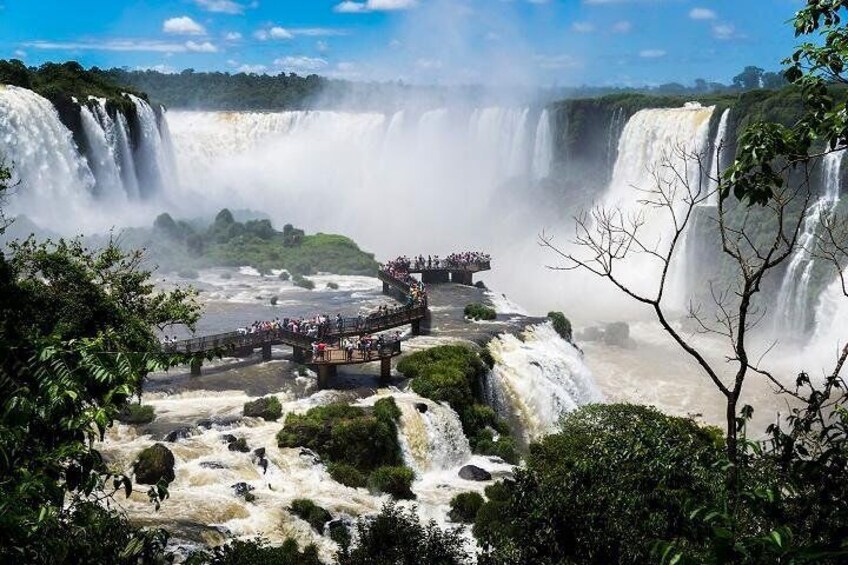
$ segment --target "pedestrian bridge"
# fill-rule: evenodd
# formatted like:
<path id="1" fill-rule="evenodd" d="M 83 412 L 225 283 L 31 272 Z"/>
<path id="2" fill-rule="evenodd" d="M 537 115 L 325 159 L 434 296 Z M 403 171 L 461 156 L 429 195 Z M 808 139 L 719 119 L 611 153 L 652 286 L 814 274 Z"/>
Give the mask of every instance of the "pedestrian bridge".
<path id="1" fill-rule="evenodd" d="M 393 310 L 364 317 L 355 317 L 332 320 L 319 328 L 317 335 L 309 335 L 283 328 L 250 332 L 236 331 L 209 335 L 178 341 L 163 345 L 163 351 L 192 356 L 191 375 L 200 375 L 203 358 L 214 356 L 250 356 L 256 349 L 261 349 L 263 361 L 271 360 L 272 346 L 291 346 L 294 361 L 306 364 L 318 372 L 321 386 L 336 373 L 338 366 L 351 365 L 380 361 L 382 377 L 390 377 L 391 359 L 401 354 L 401 341 L 388 341 L 376 349 L 362 351 L 355 349 L 352 355 L 339 346 L 327 346 L 323 354 L 313 355 L 313 343 L 339 344 L 346 337 L 374 334 L 409 325 L 413 335 L 419 335 L 428 316 L 427 296 L 413 298 L 412 285 L 382 268 L 378 272 L 378 278 L 383 284 L 383 292 L 400 300 L 402 304 Z M 410 266 L 409 272 L 421 274 L 423 283 L 429 284 L 453 281 L 462 284 L 471 284 L 473 274 L 490 268 L 489 261 L 484 264 L 470 263 L 463 268 L 459 266 L 430 268 Z"/>

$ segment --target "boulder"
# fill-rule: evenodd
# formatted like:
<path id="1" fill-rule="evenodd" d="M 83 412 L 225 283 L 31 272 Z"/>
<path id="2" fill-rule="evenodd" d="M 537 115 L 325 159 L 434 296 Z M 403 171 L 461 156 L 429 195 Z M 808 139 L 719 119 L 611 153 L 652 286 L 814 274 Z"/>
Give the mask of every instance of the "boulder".
<path id="1" fill-rule="evenodd" d="M 223 441 L 228 444 L 235 442 L 237 439 L 234 435 L 230 434 L 224 434 L 222 437 L 222 441 Z"/>
<path id="2" fill-rule="evenodd" d="M 267 421 L 276 421 L 282 414 L 282 407 L 278 399 L 274 396 L 268 396 L 244 404 L 244 416 L 249 417 L 260 417 Z"/>
<path id="3" fill-rule="evenodd" d="M 253 453 L 257 458 L 262 459 L 265 457 L 266 453 L 266 448 L 262 447 L 261 447 L 254 450 Z"/>
<path id="4" fill-rule="evenodd" d="M 214 461 L 202 461 L 199 465 L 203 468 L 217 470 L 221 470 L 227 468 L 224 464 Z"/>
<path id="5" fill-rule="evenodd" d="M 623 347 L 627 346 L 629 343 L 629 325 L 625 322 L 615 322 L 606 325 L 604 330 L 603 341 L 608 345 Z"/>
<path id="6" fill-rule="evenodd" d="M 248 502 L 252 502 L 255 498 L 251 491 L 255 490 L 254 487 L 244 482 L 239 482 L 231 486 L 233 487 L 235 496 L 242 498 Z"/>
<path id="7" fill-rule="evenodd" d="M 309 460 L 312 464 L 317 465 L 321 463 L 320 456 L 312 450 L 308 448 L 302 447 L 299 452 L 299 457 Z"/>
<path id="8" fill-rule="evenodd" d="M 465 465 L 460 469 L 459 474 L 460 478 L 471 481 L 487 481 L 492 479 L 492 475 L 487 471 L 474 465 Z"/>
<path id="9" fill-rule="evenodd" d="M 173 443 L 181 439 L 184 439 L 190 436 L 193 429 L 187 426 L 184 426 L 173 430 L 167 434 L 164 438 L 166 442 Z"/>
<path id="10" fill-rule="evenodd" d="M 136 482 L 140 484 L 154 485 L 163 479 L 168 485 L 176 478 L 174 473 L 175 459 L 173 453 L 163 444 L 157 443 L 141 452 L 134 464 L 134 471 Z"/>
<path id="11" fill-rule="evenodd" d="M 243 438 L 239 438 L 233 441 L 228 444 L 228 449 L 231 451 L 236 451 L 246 453 L 250 451 L 250 449 L 245 439 Z"/>
<path id="12" fill-rule="evenodd" d="M 420 413 L 425 413 L 429 410 L 427 404 L 423 403 L 417 403 L 416 402 L 415 407 Z"/>

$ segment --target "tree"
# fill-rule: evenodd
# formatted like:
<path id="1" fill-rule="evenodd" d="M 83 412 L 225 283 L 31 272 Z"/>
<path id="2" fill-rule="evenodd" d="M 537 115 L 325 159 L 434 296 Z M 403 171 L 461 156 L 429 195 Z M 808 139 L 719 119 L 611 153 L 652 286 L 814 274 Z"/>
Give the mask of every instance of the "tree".
<path id="1" fill-rule="evenodd" d="M 755 66 L 746 66 L 742 72 L 734 77 L 732 82 L 734 87 L 745 90 L 750 90 L 757 89 L 762 87 L 762 81 L 764 70 Z"/>

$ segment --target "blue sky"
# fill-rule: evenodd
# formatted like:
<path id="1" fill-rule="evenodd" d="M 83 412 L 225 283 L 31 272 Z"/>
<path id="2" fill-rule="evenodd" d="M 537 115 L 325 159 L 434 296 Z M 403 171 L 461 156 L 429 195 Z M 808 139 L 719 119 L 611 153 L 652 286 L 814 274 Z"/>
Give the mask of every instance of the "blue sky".
<path id="1" fill-rule="evenodd" d="M 746 64 L 774 70 L 797 42 L 787 22 L 803 2 L 796 0 L 252 0 L 0 0 L 0 58 L 20 58 L 32 66 L 47 61 L 79 60 L 84 66 L 151 68 L 172 72 L 184 69 L 259 72 L 307 72 L 360 80 L 397 80 L 440 84 L 473 83 L 560 85 L 643 85 L 674 81 L 688 83 L 697 78 L 727 82 Z"/>

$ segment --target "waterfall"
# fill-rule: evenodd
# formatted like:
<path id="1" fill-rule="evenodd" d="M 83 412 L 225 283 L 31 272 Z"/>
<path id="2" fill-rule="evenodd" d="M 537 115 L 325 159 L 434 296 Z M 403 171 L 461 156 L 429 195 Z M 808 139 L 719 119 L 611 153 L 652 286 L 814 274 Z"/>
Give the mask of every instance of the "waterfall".
<path id="1" fill-rule="evenodd" d="M 460 466 L 471 458 L 471 451 L 468 440 L 465 436 L 458 416 L 454 410 L 445 404 L 438 403 L 412 394 L 396 394 L 394 397 L 401 411 L 399 438 L 404 454 L 404 461 L 420 475 L 427 472 L 450 469 Z"/>
<path id="2" fill-rule="evenodd" d="M 125 197 L 123 190 L 121 176 L 114 147 L 114 133 L 110 127 L 112 121 L 104 111 L 105 123 L 98 119 L 87 105 L 82 104 L 80 111 L 83 132 L 88 148 L 88 161 L 95 178 L 95 193 L 99 196 L 107 199 Z"/>
<path id="3" fill-rule="evenodd" d="M 579 351 L 557 334 L 549 322 L 526 329 L 522 340 L 510 334 L 504 334 L 490 342 L 489 349 L 496 362 L 488 379 L 485 392 L 492 406 L 506 419 L 517 418 L 528 441 L 556 431 L 558 422 L 563 415 L 584 404 L 601 401 L 602 397 L 595 385 L 591 372 L 585 364 Z"/>
<path id="4" fill-rule="evenodd" d="M 133 154 L 131 146 L 129 129 L 126 118 L 123 113 L 117 112 L 114 119 L 107 112 L 105 98 L 88 97 L 90 101 L 94 103 L 93 110 L 101 126 L 105 131 L 120 173 L 120 180 L 124 191 L 129 199 L 138 199 L 138 184 L 136 176 Z"/>
<path id="5" fill-rule="evenodd" d="M 29 90 L 13 86 L 0 86 L 0 155 L 6 164 L 12 164 L 14 180 L 20 182 L 13 199 L 9 200 L 12 214 L 24 213 L 40 225 L 54 229 L 68 226 L 68 222 L 76 220 L 72 215 L 89 207 L 95 180 L 87 163 L 81 156 L 73 140 L 72 134 L 62 123 L 56 110 L 49 101 Z M 62 213 L 58 215 L 54 214 L 56 202 L 61 207 Z"/>
<path id="6" fill-rule="evenodd" d="M 139 139 L 136 150 L 136 168 L 139 186 L 139 192 L 142 197 L 148 197 L 162 191 L 169 180 L 167 176 L 167 166 L 165 162 L 165 150 L 157 118 L 155 112 L 147 102 L 132 94 L 128 95 L 136 106 L 140 130 Z"/>
<path id="7" fill-rule="evenodd" d="M 618 107 L 612 114 L 608 131 L 607 142 L 606 162 L 609 168 L 612 168 L 617 157 L 618 144 L 621 138 L 622 130 L 625 124 L 624 117 L 624 108 Z"/>
<path id="8" fill-rule="evenodd" d="M 609 186 L 602 200 L 602 207 L 608 210 L 620 210 L 625 222 L 637 217 L 644 222 L 637 234 L 639 241 L 661 254 L 666 253 L 673 239 L 675 229 L 669 209 L 646 205 L 643 201 L 650 196 L 644 191 L 656 189 L 659 180 L 668 192 L 673 190 L 672 207 L 677 215 L 684 213 L 687 205 L 684 200 L 688 194 L 685 186 L 676 180 L 675 172 L 661 166 L 664 157 L 687 181 L 692 191 L 698 191 L 701 181 L 701 171 L 691 162 L 686 162 L 680 153 L 705 155 L 709 144 L 709 123 L 714 107 L 703 108 L 698 103 L 690 103 L 682 108 L 640 110 L 628 120 L 619 140 L 617 157 Z M 618 263 L 618 277 L 638 293 L 654 294 L 663 265 L 646 254 L 633 251 L 629 257 Z M 685 241 L 679 241 L 669 270 L 668 301 L 679 307 L 685 302 L 685 282 L 686 264 Z"/>
<path id="9" fill-rule="evenodd" d="M 839 200 L 842 162 L 844 155 L 842 151 L 828 153 L 822 160 L 822 178 L 821 194 L 817 201 L 809 207 L 796 243 L 796 249 L 791 257 L 779 291 L 775 313 L 775 335 L 800 337 L 805 333 L 809 319 L 808 312 L 810 303 L 809 288 L 815 259 L 811 252 L 815 245 L 816 234 L 823 218 L 832 212 Z"/>
<path id="10" fill-rule="evenodd" d="M 722 155 L 721 151 L 727 150 L 723 145 L 726 140 L 730 109 L 728 108 L 722 113 L 715 138 L 712 145 L 713 147 L 711 162 L 708 172 L 710 179 L 708 191 L 711 195 L 707 201 L 707 205 L 714 206 L 718 206 L 718 194 L 716 191 L 718 187 L 718 178 L 713 179 L 712 177 L 720 175 L 723 171 L 721 162 Z"/>
<path id="11" fill-rule="evenodd" d="M 536 129 L 532 166 L 532 172 L 534 180 L 540 180 L 550 175 L 553 156 L 553 146 L 552 131 L 549 112 L 546 108 L 541 114 Z"/>
<path id="12" fill-rule="evenodd" d="M 804 352 L 800 357 L 806 360 L 814 360 L 821 364 L 820 371 L 815 371 L 816 367 L 802 367 L 812 375 L 831 373 L 841 349 L 848 341 L 848 297 L 844 296 L 841 278 L 837 277 L 821 294 L 818 298 L 815 309 L 815 323 L 812 337 Z"/>

